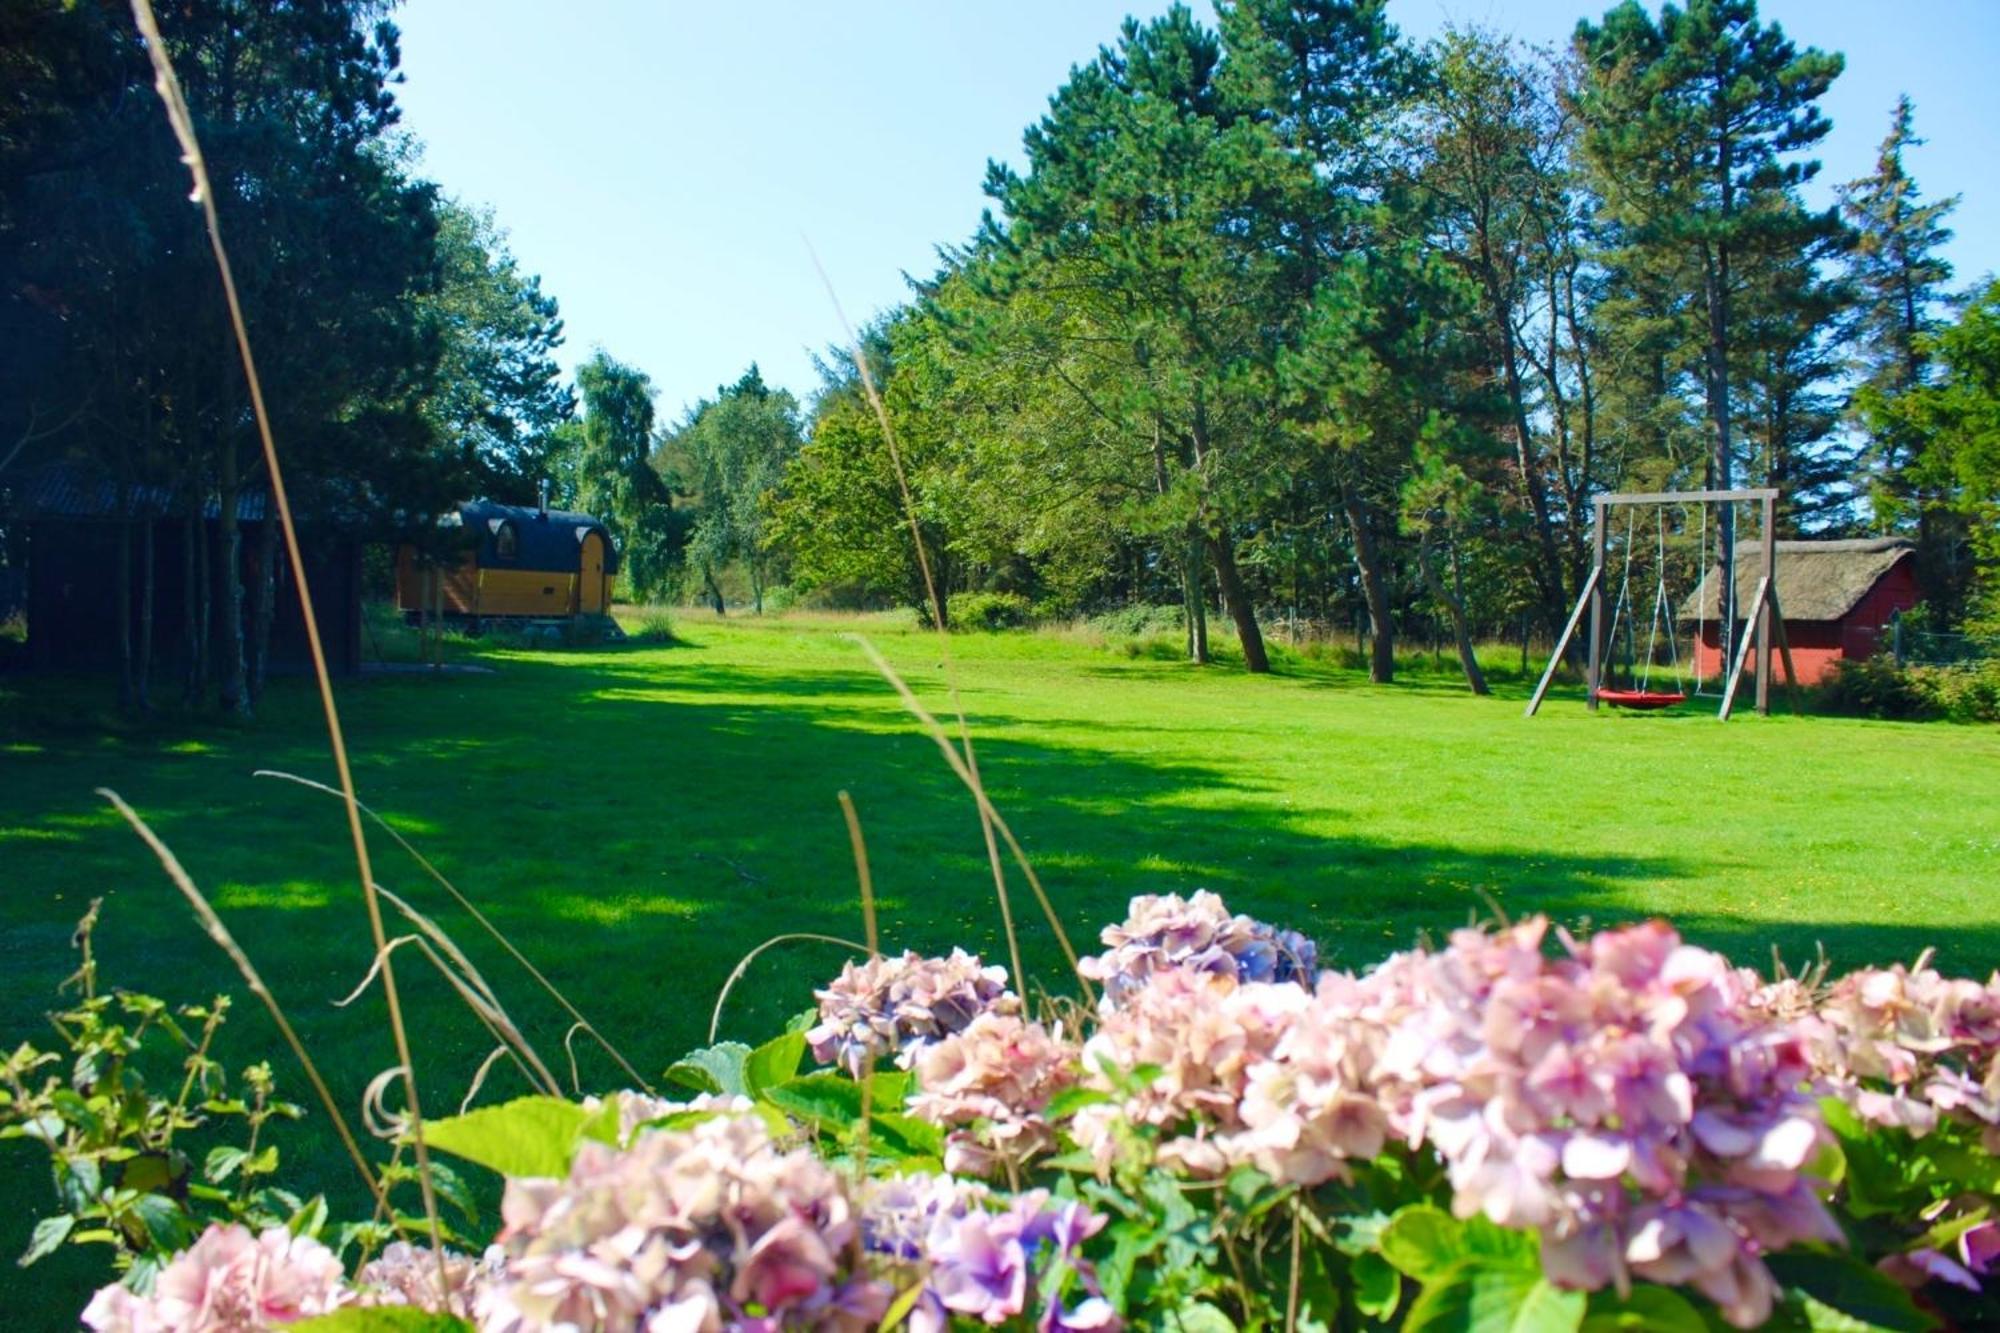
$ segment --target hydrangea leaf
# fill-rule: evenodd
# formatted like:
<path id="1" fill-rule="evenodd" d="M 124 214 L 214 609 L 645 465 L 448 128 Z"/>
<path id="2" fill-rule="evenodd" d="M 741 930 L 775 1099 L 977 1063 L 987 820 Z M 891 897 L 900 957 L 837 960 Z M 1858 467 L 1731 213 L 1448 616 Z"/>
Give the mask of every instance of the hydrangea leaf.
<path id="1" fill-rule="evenodd" d="M 1694 1305 L 1677 1292 L 1665 1287 L 1642 1284 L 1635 1286 L 1627 1297 L 1621 1300 L 1614 1291 L 1607 1289 L 1591 1294 L 1581 1333 L 1708 1333 L 1709 1325 Z"/>
<path id="2" fill-rule="evenodd" d="M 314 1317 L 286 1325 L 294 1333 L 473 1333 L 473 1325 L 457 1317 L 429 1312 L 409 1307 L 380 1307 L 376 1308 L 349 1308 L 331 1314 Z"/>
<path id="3" fill-rule="evenodd" d="M 1236 1326 L 1223 1311 L 1210 1303 L 1199 1301 L 1190 1301 L 1177 1309 L 1168 1324 L 1177 1333 L 1236 1333 Z"/>
<path id="4" fill-rule="evenodd" d="M 1392 1316 L 1402 1298 L 1402 1276 L 1380 1253 L 1365 1252 L 1353 1258 L 1352 1267 L 1356 1309 L 1369 1318 L 1386 1321 Z M 1329 1326 L 1337 1326 L 1332 1320 Z"/>
<path id="5" fill-rule="evenodd" d="M 427 1145 L 509 1176 L 546 1177 L 566 1175 L 579 1138 L 591 1114 L 579 1105 L 548 1096 L 527 1096 L 497 1106 L 481 1108 L 462 1115 L 425 1122 L 424 1133 Z"/>
<path id="6" fill-rule="evenodd" d="M 752 1051 L 742 1042 L 726 1041 L 688 1053 L 665 1071 L 665 1077 L 673 1082 L 696 1092 L 723 1095 L 746 1095 L 745 1065 Z"/>
<path id="7" fill-rule="evenodd" d="M 1434 1284 L 1428 1284 L 1413 1305 L 1403 1326 L 1405 1333 L 1578 1333 L 1588 1304 L 1584 1293 L 1557 1289 L 1535 1270 L 1515 1267 L 1495 1268 L 1465 1262 Z"/>
<path id="8" fill-rule="evenodd" d="M 1382 1255 L 1401 1272 L 1425 1284 L 1436 1282 L 1462 1264 L 1539 1273 L 1536 1242 L 1530 1234 L 1498 1227 L 1480 1215 L 1464 1221 L 1431 1204 L 1416 1204 L 1399 1210 L 1381 1232 L 1380 1247 Z"/>
<path id="9" fill-rule="evenodd" d="M 1766 1263 L 1803 1315 L 1806 1327 L 1828 1333 L 1871 1333 L 1875 1330 L 1887 1330 L 1891 1333 L 1921 1333 L 1938 1327 L 1935 1320 L 1916 1306 L 1908 1290 L 1870 1265 L 1843 1254 L 1797 1250 L 1769 1256 Z"/>
<path id="10" fill-rule="evenodd" d="M 744 1061 L 743 1074 L 746 1094 L 754 1098 L 759 1097 L 768 1089 L 791 1081 L 797 1077 L 807 1048 L 807 1041 L 802 1033 L 786 1033 L 756 1048 Z"/>

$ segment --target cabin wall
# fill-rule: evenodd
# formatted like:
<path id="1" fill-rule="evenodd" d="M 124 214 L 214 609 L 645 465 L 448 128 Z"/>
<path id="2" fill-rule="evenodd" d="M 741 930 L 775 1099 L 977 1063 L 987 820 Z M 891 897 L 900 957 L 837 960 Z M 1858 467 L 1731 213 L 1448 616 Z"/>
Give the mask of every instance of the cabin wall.
<path id="1" fill-rule="evenodd" d="M 474 553 L 467 552 L 457 564 L 444 568 L 443 609 L 447 614 L 471 617 L 567 617 L 578 611 L 579 579 L 575 573 L 507 569 L 479 568 Z M 410 614 L 432 609 L 424 564 L 417 559 L 415 548 L 406 544 L 398 549 L 396 575 L 397 607 Z"/>
<path id="2" fill-rule="evenodd" d="M 1888 628 L 1896 614 L 1916 605 L 1923 597 L 1915 575 L 1915 558 L 1905 558 L 1892 567 L 1871 589 L 1844 621 L 1843 649 L 1846 657 L 1858 660 L 1869 658 L 1884 647 L 1889 638 Z"/>
<path id="3" fill-rule="evenodd" d="M 1786 620 L 1783 630 L 1801 684 L 1819 684 L 1832 674 L 1843 655 L 1842 622 L 1804 621 Z M 1727 665 L 1722 660 L 1720 646 L 1720 625 L 1714 621 L 1703 624 L 1697 652 L 1697 671 L 1704 681 L 1717 681 L 1726 673 Z M 1775 633 L 1771 647 L 1774 675 L 1781 682 L 1784 678 L 1784 666 Z M 1746 669 L 1746 678 L 1756 674 L 1755 647 Z"/>

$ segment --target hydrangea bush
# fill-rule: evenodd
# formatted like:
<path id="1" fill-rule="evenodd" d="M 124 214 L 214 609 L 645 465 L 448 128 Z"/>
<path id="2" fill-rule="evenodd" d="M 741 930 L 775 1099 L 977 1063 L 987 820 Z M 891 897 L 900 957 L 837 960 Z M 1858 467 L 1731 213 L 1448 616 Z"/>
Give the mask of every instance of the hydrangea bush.
<path id="1" fill-rule="evenodd" d="M 1482 1329 L 1560 1333 L 1622 1329 L 1965 1329 L 2000 1326 L 2000 984 L 1944 977 L 1930 964 L 1767 980 L 1653 922 L 1575 937 L 1540 919 L 1463 931 L 1358 973 L 1322 969 L 1310 940 L 1230 912 L 1213 893 L 1141 897 L 1078 971 L 1100 987 L 1094 1005 L 1030 1010 L 998 969 L 971 955 L 882 957 L 851 965 L 819 992 L 817 1009 L 756 1050 L 730 1042 L 693 1054 L 668 1071 L 686 1097 L 527 1098 L 431 1124 L 435 1148 L 507 1175 L 497 1237 L 439 1257 L 411 1235 L 327 1224 L 322 1206 L 261 1229 L 227 1217 L 184 1229 L 185 1243 L 96 1294 L 82 1320 L 99 1333 L 252 1333 L 256 1330 L 475 1329 L 491 1333 L 940 1330 Z M 30 1109 L 65 1104 L 52 1060 L 14 1057 L 0 1117 L 17 1134 Z M 567 1169 L 529 1175 L 526 1159 Z"/>

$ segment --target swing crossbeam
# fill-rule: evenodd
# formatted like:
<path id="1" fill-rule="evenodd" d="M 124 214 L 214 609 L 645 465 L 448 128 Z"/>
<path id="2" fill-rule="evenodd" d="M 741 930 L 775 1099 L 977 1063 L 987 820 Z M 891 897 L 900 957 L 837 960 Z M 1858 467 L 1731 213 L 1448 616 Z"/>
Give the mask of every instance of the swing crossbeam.
<path id="1" fill-rule="evenodd" d="M 1602 704 L 1643 709 L 1668 707 L 1686 700 L 1684 692 L 1607 688 L 1604 677 L 1606 664 L 1605 583 L 1609 512 L 1613 507 L 1753 502 L 1760 506 L 1763 568 L 1758 586 L 1750 602 L 1734 662 L 1722 663 L 1729 673 L 1718 719 L 1727 721 L 1733 710 L 1737 688 L 1754 644 L 1757 664 L 1756 712 L 1768 715 L 1774 629 L 1786 672 L 1789 698 L 1797 711 L 1796 678 L 1776 598 L 1775 533 L 1776 487 L 1679 491 L 1609 493 L 1594 498 L 1593 564 L 1578 599 L 1523 715 L 1535 716 L 1587 610 L 1590 620 L 1585 703 L 1593 712 Z M 1729 604 L 1734 573 L 1733 562 L 1723 570 L 1718 599 L 1724 618 L 1724 646 L 1733 637 L 1735 620 Z M 1654 633 L 1657 629 L 1662 594 L 1656 589 Z M 1697 686 L 1700 676 L 1698 657 L 1695 665 Z"/>

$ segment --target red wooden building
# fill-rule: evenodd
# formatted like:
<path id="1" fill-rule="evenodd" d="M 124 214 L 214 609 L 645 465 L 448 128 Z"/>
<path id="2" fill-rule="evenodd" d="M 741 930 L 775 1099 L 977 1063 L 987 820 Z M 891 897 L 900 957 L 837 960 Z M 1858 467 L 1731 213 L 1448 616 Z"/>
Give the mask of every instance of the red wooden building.
<path id="1" fill-rule="evenodd" d="M 1831 675 L 1841 660 L 1870 658 L 1883 643 L 1893 616 L 1921 601 L 1912 543 L 1899 537 L 1844 540 L 1781 540 L 1776 544 L 1775 575 L 1777 599 L 1791 653 L 1802 683 L 1816 683 Z M 1719 565 L 1711 568 L 1681 610 L 1682 620 L 1699 624 L 1695 669 L 1703 679 L 1715 679 L 1725 672 L 1720 649 L 1721 630 L 1717 606 L 1721 574 Z M 1763 567 L 1761 542 L 1747 541 L 1736 546 L 1736 587 L 1739 608 L 1750 603 Z M 1782 681 L 1783 664 L 1773 644 L 1774 671 Z"/>

